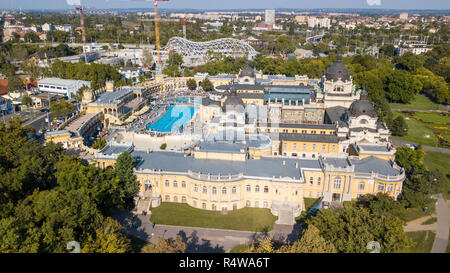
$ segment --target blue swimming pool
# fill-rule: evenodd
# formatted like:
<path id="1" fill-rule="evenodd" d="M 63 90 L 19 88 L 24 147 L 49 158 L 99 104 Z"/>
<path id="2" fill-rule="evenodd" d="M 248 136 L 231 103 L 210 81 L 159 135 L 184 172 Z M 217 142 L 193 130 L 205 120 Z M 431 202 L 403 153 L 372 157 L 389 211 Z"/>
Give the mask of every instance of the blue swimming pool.
<path id="1" fill-rule="evenodd" d="M 173 130 L 179 130 L 180 128 L 185 126 L 187 122 L 191 120 L 195 112 L 195 108 L 191 106 L 172 106 L 167 109 L 165 114 L 156 122 L 148 126 L 147 129 L 148 130 L 163 132 L 169 132 Z"/>

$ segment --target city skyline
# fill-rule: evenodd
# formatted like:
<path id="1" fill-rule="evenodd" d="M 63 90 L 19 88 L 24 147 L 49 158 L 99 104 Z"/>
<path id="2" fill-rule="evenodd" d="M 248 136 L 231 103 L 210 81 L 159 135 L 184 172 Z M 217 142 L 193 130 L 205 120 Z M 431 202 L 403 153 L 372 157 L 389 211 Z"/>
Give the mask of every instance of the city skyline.
<path id="1" fill-rule="evenodd" d="M 171 1 L 160 4 L 161 8 L 174 9 L 200 9 L 207 10 L 230 9 L 255 9 L 256 6 L 259 9 L 283 9 L 287 8 L 298 9 L 309 9 L 332 8 L 340 9 L 347 8 L 364 9 L 362 8 L 375 9 L 400 9 L 405 10 L 404 6 L 411 10 L 418 9 L 431 10 L 429 9 L 441 10 L 450 9 L 450 2 L 441 0 L 431 0 L 426 2 L 415 0 L 384 1 L 378 0 L 342 0 L 337 3 L 337 1 L 327 0 L 316 1 L 312 3 L 310 1 L 282 0 L 276 2 L 265 0 L 249 0 L 245 1 L 231 0 L 226 2 L 214 0 L 192 0 L 190 1 L 172 0 Z M 0 9 L 21 9 L 25 10 L 36 9 L 50 10 L 61 9 L 70 9 L 67 0 L 59 0 L 56 2 L 53 0 L 42 0 L 38 2 L 30 0 L 15 0 L 13 1 L 3 1 L 0 5 Z M 152 1 L 134 0 L 86 0 L 81 3 L 86 6 L 93 7 L 100 9 L 141 8 L 152 8 Z"/>

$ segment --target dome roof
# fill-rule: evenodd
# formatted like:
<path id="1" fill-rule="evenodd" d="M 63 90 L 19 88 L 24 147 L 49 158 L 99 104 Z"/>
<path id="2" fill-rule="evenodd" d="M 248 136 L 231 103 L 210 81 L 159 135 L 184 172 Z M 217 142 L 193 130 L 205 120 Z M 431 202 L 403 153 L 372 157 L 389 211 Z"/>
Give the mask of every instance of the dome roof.
<path id="1" fill-rule="evenodd" d="M 254 78 L 256 77 L 254 71 L 249 65 L 248 63 L 245 68 L 242 69 L 239 75 L 239 77 L 249 77 Z"/>
<path id="2" fill-rule="evenodd" d="M 361 99 L 352 103 L 349 109 L 350 115 L 350 116 L 357 117 L 363 115 L 367 115 L 373 118 L 377 117 L 373 104 L 367 100 L 367 94 L 364 90 L 361 95 Z"/>
<path id="3" fill-rule="evenodd" d="M 326 69 L 325 74 L 325 79 L 331 81 L 337 81 L 339 78 L 343 81 L 350 81 L 350 73 L 349 71 L 343 63 L 341 57 L 339 56 L 336 63 L 333 63 Z"/>
<path id="4" fill-rule="evenodd" d="M 231 93 L 224 102 L 223 105 L 223 110 L 226 111 L 228 107 L 229 110 L 234 110 L 239 111 L 244 109 L 244 104 L 241 98 L 237 96 L 236 92 L 234 91 L 231 92 Z M 243 107 L 238 107 L 238 106 L 242 106 Z"/>

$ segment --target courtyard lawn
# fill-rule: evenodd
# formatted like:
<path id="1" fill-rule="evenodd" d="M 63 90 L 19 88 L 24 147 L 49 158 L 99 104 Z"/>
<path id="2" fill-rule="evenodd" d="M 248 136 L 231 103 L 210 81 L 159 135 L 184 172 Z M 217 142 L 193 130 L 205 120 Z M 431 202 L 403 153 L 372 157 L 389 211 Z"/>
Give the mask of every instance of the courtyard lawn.
<path id="1" fill-rule="evenodd" d="M 444 153 L 434 152 L 430 151 L 426 151 L 424 158 L 424 163 L 427 167 L 429 169 L 433 171 L 433 170 L 437 170 L 446 178 L 448 187 L 448 191 L 444 193 L 443 194 L 444 198 L 449 199 L 450 199 L 450 168 L 449 155 Z"/>
<path id="2" fill-rule="evenodd" d="M 430 253 L 436 235 L 435 232 L 431 231 L 420 231 L 416 232 L 408 232 L 406 233 L 416 244 L 413 250 L 414 253 Z"/>
<path id="3" fill-rule="evenodd" d="M 396 210 L 393 214 L 398 217 L 406 223 L 419 218 L 433 214 L 435 211 L 435 204 L 436 200 L 432 198 L 431 199 L 427 205 L 428 209 L 426 212 L 421 208 L 404 208 L 400 210 Z"/>
<path id="4" fill-rule="evenodd" d="M 432 110 L 442 110 L 440 106 L 430 100 L 425 96 L 420 94 L 416 95 L 413 101 L 409 104 L 392 103 L 390 104 L 392 109 L 411 109 Z"/>
<path id="5" fill-rule="evenodd" d="M 404 119 L 408 125 L 408 131 L 406 136 L 402 137 L 394 137 L 402 140 L 407 141 L 413 142 L 419 144 L 436 147 L 438 144 L 438 139 L 431 129 L 428 128 L 425 123 L 419 121 L 402 113 L 394 112 L 394 118 L 400 115 L 405 118 L 409 118 L 408 120 Z M 426 135 L 430 135 L 427 139 Z"/>
<path id="6" fill-rule="evenodd" d="M 415 115 L 425 122 L 429 122 L 437 124 L 450 124 L 450 116 L 448 115 L 438 113 L 428 112 L 416 112 Z"/>
<path id="7" fill-rule="evenodd" d="M 237 210 L 229 211 L 227 215 L 223 215 L 220 211 L 212 211 L 193 208 L 186 204 L 178 203 L 162 203 L 160 206 L 151 210 L 152 214 L 150 220 L 152 223 L 169 225 L 195 227 L 237 230 L 256 232 L 264 232 L 272 230 L 277 217 L 272 215 L 269 209 L 255 208 L 245 208 Z"/>

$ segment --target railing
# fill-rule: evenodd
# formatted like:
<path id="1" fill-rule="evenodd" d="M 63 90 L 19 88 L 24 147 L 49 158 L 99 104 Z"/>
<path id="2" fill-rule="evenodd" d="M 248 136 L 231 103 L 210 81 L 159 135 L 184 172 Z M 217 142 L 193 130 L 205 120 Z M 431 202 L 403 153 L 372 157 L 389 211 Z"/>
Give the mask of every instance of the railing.
<path id="1" fill-rule="evenodd" d="M 376 179 L 382 180 L 385 181 L 399 181 L 405 178 L 405 172 L 402 172 L 398 175 L 394 176 L 384 175 L 372 172 L 373 173 L 355 173 L 355 177 L 359 178 Z"/>
<path id="2" fill-rule="evenodd" d="M 236 174 L 232 175 L 231 174 L 227 175 L 217 175 L 205 174 L 197 173 L 190 171 L 188 171 L 188 176 L 192 178 L 197 180 L 210 181 L 234 181 L 239 180 L 243 178 L 243 173 Z"/>

